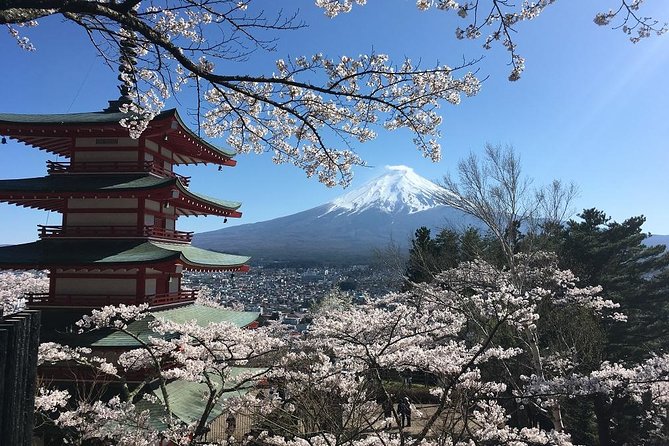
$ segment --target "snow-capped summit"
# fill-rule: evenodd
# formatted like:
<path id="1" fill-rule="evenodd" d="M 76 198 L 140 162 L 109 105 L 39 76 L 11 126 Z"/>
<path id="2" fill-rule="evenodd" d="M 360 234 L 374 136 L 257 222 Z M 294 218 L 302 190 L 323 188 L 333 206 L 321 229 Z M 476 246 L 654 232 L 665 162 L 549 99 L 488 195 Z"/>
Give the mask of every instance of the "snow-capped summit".
<path id="1" fill-rule="evenodd" d="M 371 209 L 379 210 L 386 213 L 393 213 L 402 212 L 410 214 L 427 210 L 442 204 L 440 198 L 444 193 L 443 189 L 432 182 L 418 175 L 409 167 L 401 165 L 397 166 L 386 166 L 386 173 L 351 191 L 337 198 L 331 202 L 329 212 L 356 214 Z"/>
<path id="2" fill-rule="evenodd" d="M 328 203 L 290 215 L 262 222 L 240 225 L 194 235 L 193 244 L 203 248 L 253 256 L 258 262 L 293 261 L 303 264 L 312 262 L 316 264 L 350 264 L 369 263 L 375 260 L 375 253 L 390 246 L 397 247 L 408 253 L 412 236 L 419 227 L 424 226 L 435 231 L 446 226 L 459 229 L 478 224 L 472 218 L 455 209 L 443 204 L 439 198 L 445 193 L 440 187 L 416 174 L 411 168 L 404 166 L 388 166 L 384 174 L 357 189 L 351 191 Z"/>

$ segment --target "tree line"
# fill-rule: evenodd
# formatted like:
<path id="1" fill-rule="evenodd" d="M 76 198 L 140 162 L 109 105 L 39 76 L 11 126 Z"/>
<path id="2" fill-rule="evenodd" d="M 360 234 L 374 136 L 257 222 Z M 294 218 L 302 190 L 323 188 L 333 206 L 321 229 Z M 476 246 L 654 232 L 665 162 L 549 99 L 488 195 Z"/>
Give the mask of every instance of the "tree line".
<path id="1" fill-rule="evenodd" d="M 459 164 L 458 180 L 447 178 L 444 182 L 459 193 L 446 196 L 445 201 L 483 220 L 485 229 L 470 227 L 460 231 L 445 228 L 433 235 L 427 227 L 418 228 L 413 236 L 406 272 L 405 290 L 423 283 L 441 282 L 443 274 L 474 262 L 485 262 L 511 275 L 521 290 L 526 287 L 526 270 L 537 255 L 551 254 L 558 270 L 570 271 L 581 288 L 600 288 L 602 298 L 615 304 L 621 318 L 602 318 L 580 306 L 557 306 L 547 301 L 538 304 L 535 339 L 538 357 L 562 357 L 559 367 L 563 382 L 569 376 L 586 376 L 600 373 L 602 365 L 619 364 L 633 365 L 666 353 L 669 346 L 669 255 L 664 245 L 650 246 L 645 244 L 648 234 L 643 232 L 644 216 L 638 216 L 615 222 L 602 211 L 594 208 L 583 210 L 576 219 L 560 220 L 573 195 L 573 188 L 554 181 L 548 188 L 530 192 L 527 179 L 521 174 L 520 161 L 511 148 L 489 147 L 483 160 L 472 156 Z M 619 444 L 661 444 L 667 441 L 666 408 L 661 422 L 655 419 L 662 427 L 654 438 L 647 411 L 653 401 L 617 391 L 587 394 L 587 398 L 574 398 L 580 393 L 573 388 L 569 391 L 564 387 L 554 389 L 556 396 L 565 391 L 554 403 L 560 405 L 561 422 L 557 423 L 546 411 L 532 409 L 531 405 L 514 406 L 514 413 L 527 412 L 553 427 L 560 423 L 576 443 L 608 445 Z M 516 357 L 519 363 L 502 369 L 491 368 L 488 372 L 517 382 L 527 370 L 521 363 L 532 362 L 531 354 Z M 526 340 L 508 340 L 521 349 Z M 521 425 L 527 422 L 515 419 Z"/>

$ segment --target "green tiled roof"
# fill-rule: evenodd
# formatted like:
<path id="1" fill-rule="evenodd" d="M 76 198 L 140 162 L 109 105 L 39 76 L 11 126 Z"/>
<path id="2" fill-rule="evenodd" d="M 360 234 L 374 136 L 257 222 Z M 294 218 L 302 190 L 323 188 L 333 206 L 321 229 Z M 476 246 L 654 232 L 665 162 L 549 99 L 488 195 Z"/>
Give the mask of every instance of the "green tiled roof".
<path id="1" fill-rule="evenodd" d="M 152 332 L 149 327 L 149 323 L 157 318 L 162 318 L 166 320 L 178 323 L 183 323 L 194 320 L 201 326 L 205 327 L 212 323 L 228 322 L 239 327 L 245 327 L 259 318 L 260 314 L 256 312 L 242 312 L 194 304 L 162 311 L 153 311 L 149 317 L 129 324 L 128 330 L 146 343 L 150 336 L 157 337 L 157 334 Z M 96 348 L 138 348 L 141 344 L 127 334 L 115 331 L 107 331 L 99 330 L 82 334 L 64 334 L 59 338 L 59 342 L 72 346 L 83 346 Z"/>
<path id="2" fill-rule="evenodd" d="M 195 194 L 186 190 L 190 194 L 196 197 L 200 201 L 211 204 L 217 206 L 225 207 L 226 208 L 235 210 L 241 207 L 241 202 L 236 202 L 223 200 L 202 194 Z"/>
<path id="3" fill-rule="evenodd" d="M 32 126 L 47 125 L 75 125 L 108 124 L 116 124 L 122 119 L 130 115 L 118 112 L 88 112 L 84 113 L 54 114 L 22 114 L 0 113 L 0 124 L 28 124 Z M 175 109 L 170 109 L 162 112 L 155 117 L 153 121 L 159 121 L 171 117 L 175 117 L 181 126 L 191 137 L 212 150 L 230 158 L 236 155 L 235 151 L 221 149 L 203 140 L 186 126 L 181 118 Z"/>
<path id="4" fill-rule="evenodd" d="M 209 391 L 206 384 L 179 380 L 170 382 L 166 386 L 171 410 L 173 414 L 186 423 L 190 423 L 198 421 L 203 412 L 203 404 L 202 395 Z M 240 396 L 249 391 L 248 386 L 239 390 L 224 393 L 210 414 L 207 421 L 212 421 L 223 413 L 225 399 L 236 396 Z M 246 372 L 261 373 L 263 369 L 232 368 L 230 373 L 234 376 Z M 163 402 L 163 396 L 159 389 L 152 392 Z M 220 378 L 216 376 L 212 376 L 212 381 L 221 384 Z"/>
<path id="5" fill-rule="evenodd" d="M 33 192 L 58 193 L 66 194 L 75 192 L 88 193 L 117 191 L 122 192 L 127 192 L 139 190 L 158 189 L 175 185 L 183 195 L 190 197 L 194 200 L 219 207 L 235 210 L 241 206 L 241 202 L 223 200 L 195 193 L 186 188 L 175 178 L 164 178 L 146 174 L 58 174 L 41 177 L 21 179 L 0 180 L 0 192 L 10 193 L 14 192 L 18 193 Z"/>
<path id="6" fill-rule="evenodd" d="M 85 112 L 83 113 L 53 114 L 24 114 L 0 113 L 0 123 L 13 124 L 50 125 L 59 124 L 63 125 L 82 124 L 94 124 L 117 123 L 128 114 L 117 112 Z M 170 109 L 160 114 L 153 119 L 159 120 L 174 113 L 175 109 Z"/>
<path id="7" fill-rule="evenodd" d="M 189 424 L 200 420 L 204 406 L 202 396 L 208 389 L 205 384 L 176 380 L 167 384 L 166 388 L 172 413 L 182 421 Z M 160 430 L 168 427 L 162 420 L 167 415 L 163 402 L 163 395 L 159 388 L 152 392 L 161 402 L 153 403 L 142 400 L 135 405 L 140 411 L 149 410 L 151 423 L 154 428 Z M 209 415 L 207 422 L 211 422 L 223 414 L 225 400 L 231 397 L 243 395 L 252 389 L 250 384 L 249 386 L 230 392 L 224 393 Z M 231 376 L 236 376 L 242 373 L 249 372 L 256 374 L 262 373 L 264 369 L 233 367 L 231 371 Z M 213 380 L 220 384 L 220 380 L 213 376 Z"/>
<path id="8" fill-rule="evenodd" d="M 206 326 L 210 323 L 224 322 L 228 322 L 240 327 L 247 326 L 259 318 L 259 312 L 248 312 L 236 311 L 215 307 L 211 307 L 200 305 L 190 305 L 167 310 L 154 312 L 155 316 L 161 318 L 177 323 L 183 323 L 194 320 L 201 326 Z"/>
<path id="9" fill-rule="evenodd" d="M 176 184 L 177 178 L 163 178 L 152 175 L 140 174 L 59 174 L 42 177 L 19 179 L 0 180 L 0 191 L 23 192 L 53 192 L 57 193 L 76 192 L 92 192 L 101 191 L 155 189 L 174 184 Z"/>
<path id="10" fill-rule="evenodd" d="M 186 244 L 166 243 L 142 240 L 110 239 L 44 239 L 30 243 L 0 247 L 0 267 L 22 266 L 34 268 L 47 268 L 57 266 L 107 265 L 146 264 L 169 260 L 180 261 L 190 266 L 223 267 L 241 266 L 249 261 L 249 257 L 209 251 Z"/>

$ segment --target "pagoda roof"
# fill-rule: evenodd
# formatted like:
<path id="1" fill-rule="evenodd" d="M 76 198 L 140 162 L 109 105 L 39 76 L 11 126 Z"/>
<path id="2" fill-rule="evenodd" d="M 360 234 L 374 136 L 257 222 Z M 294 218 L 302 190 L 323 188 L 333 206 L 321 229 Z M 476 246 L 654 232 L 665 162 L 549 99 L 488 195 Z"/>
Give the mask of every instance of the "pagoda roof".
<path id="1" fill-rule="evenodd" d="M 187 424 L 193 424 L 199 422 L 203 412 L 203 405 L 202 396 L 208 394 L 209 390 L 206 383 L 201 383 L 183 380 L 174 380 L 166 384 L 166 390 L 172 415 Z M 149 416 L 148 423 L 156 430 L 163 431 L 169 428 L 167 411 L 165 406 L 162 402 L 164 397 L 160 388 L 156 388 L 151 392 L 159 401 L 151 402 L 146 399 L 140 399 L 135 405 L 139 411 L 148 410 Z M 251 381 L 243 384 L 240 388 L 224 392 L 214 405 L 207 419 L 206 423 L 217 423 L 216 419 L 222 416 L 228 407 L 226 400 L 233 397 L 241 397 L 256 387 L 256 383 Z M 241 375 L 242 373 L 255 375 L 259 378 L 266 373 L 268 369 L 262 368 L 252 368 L 230 367 L 228 379 Z M 210 374 L 209 378 L 219 389 L 223 384 L 221 378 L 215 374 Z"/>
<path id="2" fill-rule="evenodd" d="M 150 240 L 108 239 L 45 239 L 30 243 L 0 247 L 0 269 L 45 269 L 54 268 L 100 270 L 109 269 L 125 269 L 145 265 L 157 266 L 177 263 L 183 265 L 185 269 L 208 271 L 222 270 L 233 271 L 245 271 L 250 257 L 228 254 L 206 250 L 186 244 L 159 242 Z"/>
<path id="3" fill-rule="evenodd" d="M 174 380 L 165 385 L 172 414 L 188 425 L 199 422 L 203 412 L 203 395 L 207 395 L 210 390 L 207 383 L 182 380 Z M 228 380 L 243 376 L 255 377 L 255 380 L 244 381 L 238 389 L 234 389 L 234 385 L 228 382 L 224 383 L 219 375 L 211 373 L 209 378 L 217 388 L 225 388 L 230 390 L 224 391 L 220 398 L 216 401 L 207 419 L 207 423 L 211 423 L 217 418 L 224 414 L 227 407 L 226 400 L 233 397 L 240 397 L 254 389 L 259 379 L 268 372 L 268 368 L 253 368 L 229 367 Z M 152 415 L 158 415 L 165 410 L 165 406 L 156 402 L 154 408 L 147 405 L 139 405 L 138 409 L 143 410 L 148 409 Z M 166 425 L 163 421 L 166 417 L 151 417 L 150 422 L 155 429 L 166 429 Z M 156 388 L 152 393 L 163 403 L 164 397 L 160 389 Z"/>
<path id="4" fill-rule="evenodd" d="M 222 200 L 192 192 L 176 177 L 160 177 L 147 173 L 115 174 L 98 173 L 94 174 L 57 174 L 33 178 L 0 180 L 0 200 L 23 206 L 63 212 L 67 198 L 129 198 L 142 197 L 170 203 L 175 209 L 177 215 L 217 215 L 229 217 L 240 217 L 241 213 L 237 209 L 241 206 L 240 202 Z"/>
<path id="5" fill-rule="evenodd" d="M 132 115 L 115 111 L 57 114 L 22 114 L 0 113 L 0 134 L 68 158 L 72 147 L 72 138 L 93 136 L 102 137 L 129 137 L 128 130 L 120 125 L 119 121 Z M 176 109 L 169 109 L 158 114 L 149 124 L 148 128 L 142 133 L 142 137 L 168 147 L 179 155 L 175 160 L 176 164 L 213 163 L 234 166 L 236 162 L 230 158 L 236 155 L 235 151 L 221 149 L 204 140 L 185 125 Z"/>
<path id="6" fill-rule="evenodd" d="M 148 342 L 150 337 L 158 337 L 159 335 L 150 329 L 150 323 L 158 318 L 177 323 L 186 323 L 194 320 L 200 327 L 206 327 L 210 324 L 227 322 L 241 328 L 249 326 L 261 316 L 259 312 L 236 311 L 220 307 L 214 307 L 195 304 L 159 311 L 152 311 L 147 318 L 130 322 L 127 330 L 142 341 Z M 65 333 L 59 333 L 57 341 L 72 346 L 81 346 L 95 348 L 132 348 L 141 346 L 140 342 L 128 334 L 113 330 L 100 330 L 73 334 Z"/>

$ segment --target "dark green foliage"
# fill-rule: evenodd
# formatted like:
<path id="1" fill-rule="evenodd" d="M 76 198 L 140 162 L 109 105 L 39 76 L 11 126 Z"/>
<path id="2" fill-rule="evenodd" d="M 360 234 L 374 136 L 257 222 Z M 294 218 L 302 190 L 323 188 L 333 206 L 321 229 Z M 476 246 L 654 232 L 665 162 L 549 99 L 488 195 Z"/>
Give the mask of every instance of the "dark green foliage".
<path id="1" fill-rule="evenodd" d="M 440 270 L 444 270 L 456 267 L 459 264 L 461 255 L 460 242 L 460 237 L 458 233 L 449 229 L 442 229 L 434 240 L 437 269 Z"/>
<path id="2" fill-rule="evenodd" d="M 482 239 L 478 230 L 469 226 L 462 234 L 460 237 L 460 255 L 461 261 L 472 261 L 476 259 L 485 257 L 484 253 L 485 253 L 489 245 Z"/>
<path id="3" fill-rule="evenodd" d="M 351 279 L 347 279 L 339 282 L 338 286 L 340 291 L 352 291 L 356 289 L 357 287 L 357 283 L 355 280 Z"/>
<path id="4" fill-rule="evenodd" d="M 461 233 L 448 229 L 442 229 L 433 240 L 431 232 L 427 227 L 420 227 L 415 233 L 410 251 L 406 274 L 408 280 L 414 283 L 431 282 L 436 273 L 453 268 L 463 261 L 471 261 L 478 258 L 486 258 L 495 257 L 496 249 L 495 243 L 489 238 L 482 238 L 477 229 L 470 227 Z"/>
<path id="5" fill-rule="evenodd" d="M 561 267 L 570 269 L 581 279 L 581 285 L 602 286 L 604 296 L 621 304 L 621 311 L 628 316 L 628 323 L 611 323 L 605 326 L 608 340 L 604 358 L 613 361 L 628 361 L 637 362 L 651 351 L 658 353 L 666 352 L 669 344 L 669 254 L 663 245 L 648 247 L 642 244 L 647 235 L 642 232 L 642 226 L 645 221 L 643 216 L 629 218 L 621 223 L 611 222 L 604 212 L 587 208 L 580 216 L 582 221 L 570 221 L 564 231 L 559 256 Z"/>
<path id="6" fill-rule="evenodd" d="M 596 209 L 586 209 L 579 215 L 581 221 L 570 221 L 560 235 L 559 256 L 561 267 L 570 269 L 581 279 L 581 285 L 602 286 L 604 296 L 621 305 L 620 311 L 628 317 L 627 323 L 601 321 L 599 325 L 587 328 L 590 333 L 600 332 L 604 339 L 600 352 L 591 351 L 593 368 L 596 363 L 603 360 L 633 364 L 649 357 L 650 352 L 661 354 L 669 351 L 669 261 L 669 254 L 663 245 L 650 247 L 642 244 L 647 235 L 642 232 L 644 216 L 632 217 L 620 223 L 611 221 L 605 213 Z M 644 436 L 645 429 L 640 426 L 641 419 L 637 404 L 628 404 L 625 398 L 615 398 L 610 399 L 598 398 L 593 399 L 594 410 L 599 426 L 599 444 L 650 444 Z"/>
<path id="7" fill-rule="evenodd" d="M 437 270 L 436 257 L 437 253 L 435 241 L 431 237 L 429 228 L 421 227 L 416 230 L 412 243 L 407 269 L 407 276 L 408 280 L 415 283 L 428 282 L 432 280 L 434 274 Z"/>
<path id="8" fill-rule="evenodd" d="M 540 347 L 546 354 L 563 351 L 567 347 L 574 362 L 573 372 L 586 375 L 600 368 L 603 361 L 618 362 L 630 366 L 646 359 L 652 354 L 669 353 L 669 253 L 663 245 L 650 247 L 643 244 L 647 236 L 642 230 L 644 216 L 632 217 L 620 223 L 613 221 L 603 212 L 596 209 L 585 209 L 579 219 L 563 224 L 548 222 L 538 226 L 540 230 L 523 235 L 518 224 L 504 233 L 513 252 L 549 251 L 557 254 L 560 269 L 569 269 L 580 279 L 579 286 L 602 286 L 602 296 L 621 305 L 619 311 L 627 316 L 627 323 L 597 317 L 589 310 L 582 308 L 554 308 L 550 302 L 543 303 L 539 310 L 541 321 L 537 326 Z M 664 444 L 665 438 L 659 440 L 648 438 L 649 427 L 643 417 L 645 403 L 631 402 L 625 397 L 596 395 L 588 399 L 567 399 L 561 402 L 565 426 L 577 444 L 619 445 L 644 444 L 649 445 Z M 414 263 L 410 263 L 407 273 L 411 281 L 428 281 L 438 272 L 457 266 L 459 262 L 483 259 L 501 268 L 508 267 L 508 259 L 497 238 L 482 237 L 476 229 L 470 228 L 460 234 L 444 229 L 433 241 L 427 228 L 421 228 L 416 234 L 411 254 Z M 490 365 L 484 372 L 501 378 L 506 375 L 513 381 L 519 376 L 530 372 L 521 361 L 510 361 L 498 369 Z M 521 427 L 539 421 L 528 408 L 521 410 L 510 399 L 507 408 L 512 415 L 512 423 Z M 511 344 L 515 341 L 510 338 L 501 342 Z M 418 259 L 430 259 L 427 263 L 418 263 Z"/>

